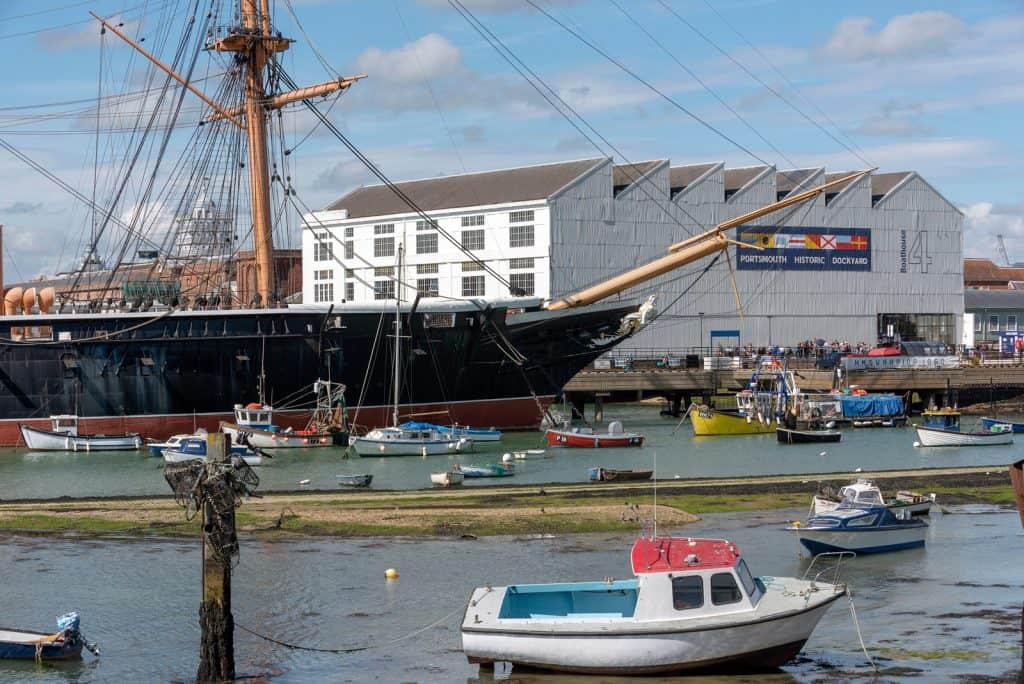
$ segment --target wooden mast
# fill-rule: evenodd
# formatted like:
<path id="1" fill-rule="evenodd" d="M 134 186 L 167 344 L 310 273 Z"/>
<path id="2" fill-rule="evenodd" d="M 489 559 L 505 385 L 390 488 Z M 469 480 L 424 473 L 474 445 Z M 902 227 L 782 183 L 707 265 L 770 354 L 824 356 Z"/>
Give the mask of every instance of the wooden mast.
<path id="1" fill-rule="evenodd" d="M 257 273 L 257 291 L 261 306 L 268 306 L 277 292 L 272 231 L 266 116 L 267 111 L 280 108 L 290 103 L 346 89 L 366 75 L 339 78 L 328 82 L 267 97 L 264 87 L 264 70 L 275 54 L 287 50 L 293 41 L 273 33 L 268 0 L 238 0 L 242 25 L 230 28 L 226 35 L 206 46 L 216 51 L 236 53 L 236 61 L 244 71 L 244 105 L 238 110 L 226 110 L 205 95 L 189 82 L 103 19 L 93 14 L 102 24 L 212 107 L 215 113 L 206 120 L 227 119 L 238 126 L 243 124 L 235 117 L 242 113 L 247 134 L 253 240 Z"/>

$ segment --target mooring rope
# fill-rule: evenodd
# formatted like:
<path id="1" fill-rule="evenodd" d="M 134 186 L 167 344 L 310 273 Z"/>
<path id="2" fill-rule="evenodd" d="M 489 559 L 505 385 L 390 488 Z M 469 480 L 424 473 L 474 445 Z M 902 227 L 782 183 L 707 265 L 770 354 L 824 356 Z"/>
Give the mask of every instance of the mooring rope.
<path id="1" fill-rule="evenodd" d="M 255 631 L 235 622 L 236 627 L 252 635 L 267 641 L 290 649 L 317 652 L 341 654 L 360 652 L 376 648 L 386 647 L 410 638 L 449 620 L 456 615 L 463 612 L 464 608 L 459 608 L 423 627 L 385 642 L 365 646 L 344 648 L 328 648 L 305 646 L 282 641 Z"/>
<path id="2" fill-rule="evenodd" d="M 852 593 L 848 593 L 849 606 L 856 631 L 862 650 L 866 658 L 873 669 L 876 673 L 880 670 L 877 665 L 870 656 L 863 639 L 853 599 Z"/>

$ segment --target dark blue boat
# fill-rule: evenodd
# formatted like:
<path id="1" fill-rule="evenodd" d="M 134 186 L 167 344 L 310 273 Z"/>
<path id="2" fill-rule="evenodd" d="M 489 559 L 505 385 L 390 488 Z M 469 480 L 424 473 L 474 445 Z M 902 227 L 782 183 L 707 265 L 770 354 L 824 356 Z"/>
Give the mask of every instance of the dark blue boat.
<path id="1" fill-rule="evenodd" d="M 860 506 L 845 502 L 832 511 L 811 517 L 805 524 L 795 523 L 786 529 L 796 532 L 801 544 L 813 555 L 829 552 L 851 551 L 858 554 L 886 552 L 924 546 L 928 525 L 924 521 L 908 516 L 898 517 L 886 506 Z"/>
<path id="2" fill-rule="evenodd" d="M 0 628 L 0 659 L 61 660 L 80 658 L 83 647 L 98 656 L 100 652 L 96 646 L 87 642 L 80 630 L 79 613 L 73 612 L 57 618 L 58 632 L 49 634 L 40 632 Z"/>
<path id="3" fill-rule="evenodd" d="M 1019 422 L 1015 422 L 986 417 L 982 417 L 981 422 L 986 430 L 991 430 L 994 425 L 1011 425 L 1013 433 L 1024 433 L 1024 423 Z"/>

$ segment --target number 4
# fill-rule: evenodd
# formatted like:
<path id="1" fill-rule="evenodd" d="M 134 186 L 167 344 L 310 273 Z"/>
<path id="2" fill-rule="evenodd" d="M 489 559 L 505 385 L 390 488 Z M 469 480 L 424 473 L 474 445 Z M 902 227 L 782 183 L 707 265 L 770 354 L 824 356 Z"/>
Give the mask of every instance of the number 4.
<path id="1" fill-rule="evenodd" d="M 922 273 L 928 273 L 928 267 L 932 262 L 932 258 L 928 253 L 928 234 L 926 230 L 922 230 L 917 232 L 908 251 L 908 263 L 913 264 L 920 265 Z"/>

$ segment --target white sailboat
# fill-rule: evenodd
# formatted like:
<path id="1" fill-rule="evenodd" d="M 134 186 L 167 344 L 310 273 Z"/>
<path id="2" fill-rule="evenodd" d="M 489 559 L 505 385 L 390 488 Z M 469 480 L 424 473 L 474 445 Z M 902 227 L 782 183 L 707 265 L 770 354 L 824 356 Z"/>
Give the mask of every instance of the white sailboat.
<path id="1" fill-rule="evenodd" d="M 472 441 L 466 437 L 458 437 L 444 433 L 432 428 L 416 428 L 402 427 L 399 422 L 399 411 L 401 368 L 401 284 L 399 281 L 396 292 L 393 397 L 392 426 L 374 429 L 362 436 L 350 435 L 349 443 L 360 456 L 371 456 L 430 455 L 460 453 L 472 446 Z M 398 247 L 398 273 L 402 274 L 402 261 L 403 247 L 400 243 Z"/>

